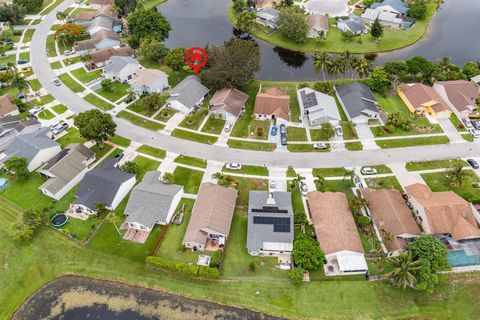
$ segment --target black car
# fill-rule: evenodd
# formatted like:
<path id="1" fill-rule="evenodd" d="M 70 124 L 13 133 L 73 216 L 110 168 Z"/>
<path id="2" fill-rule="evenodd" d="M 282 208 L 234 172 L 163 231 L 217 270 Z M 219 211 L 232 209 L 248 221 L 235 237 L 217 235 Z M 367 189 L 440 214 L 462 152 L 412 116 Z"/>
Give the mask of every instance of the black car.
<path id="1" fill-rule="evenodd" d="M 280 127 L 280 133 L 286 133 L 286 128 L 285 124 L 281 124 Z"/>
<path id="2" fill-rule="evenodd" d="M 7 40 L 3 41 L 3 44 L 9 46 L 13 46 L 14 44 L 15 43 L 11 40 Z"/>
<path id="3" fill-rule="evenodd" d="M 19 65 L 23 64 L 27 64 L 29 61 L 30 60 L 21 59 L 19 60 L 17 60 L 17 64 Z"/>
<path id="4" fill-rule="evenodd" d="M 5 65 L 0 65 L 0 71 L 6 71 L 7 70 L 7 66 Z"/>
<path id="5" fill-rule="evenodd" d="M 473 159 L 467 159 L 467 161 L 471 167 L 475 169 L 479 169 L 480 167 L 478 163 Z"/>
<path id="6" fill-rule="evenodd" d="M 472 125 L 475 129 L 480 130 L 480 121 L 471 121 Z"/>

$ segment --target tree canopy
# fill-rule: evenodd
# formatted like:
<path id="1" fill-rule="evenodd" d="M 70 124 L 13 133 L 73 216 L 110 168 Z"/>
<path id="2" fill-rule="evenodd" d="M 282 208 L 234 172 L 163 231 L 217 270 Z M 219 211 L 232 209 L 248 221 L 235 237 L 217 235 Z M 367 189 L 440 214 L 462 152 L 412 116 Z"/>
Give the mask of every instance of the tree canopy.
<path id="1" fill-rule="evenodd" d="M 14 4 L 3 4 L 1 5 L 0 6 L 0 21 L 3 22 L 7 22 L 11 24 L 12 25 L 17 24 L 24 18 L 26 11 L 26 10 L 22 5 Z"/>
<path id="2" fill-rule="evenodd" d="M 27 158 L 14 156 L 4 161 L 4 165 L 7 170 L 20 178 L 24 178 L 29 177 L 30 173 L 28 169 L 28 163 Z"/>
<path id="3" fill-rule="evenodd" d="M 280 10 L 279 17 L 277 23 L 277 28 L 280 33 L 285 37 L 299 43 L 305 42 L 308 30 L 308 26 L 305 15 L 296 8 L 290 7 Z"/>
<path id="4" fill-rule="evenodd" d="M 305 270 L 317 270 L 323 266 L 324 255 L 320 248 L 318 244 L 313 238 L 307 236 L 303 236 L 298 239 L 294 241 L 292 256 L 294 261 L 295 265 Z"/>
<path id="5" fill-rule="evenodd" d="M 141 40 L 140 47 L 140 53 L 146 58 L 150 60 L 155 61 L 161 64 L 169 52 L 169 49 L 162 43 L 156 39 L 150 37 L 146 37 Z"/>
<path id="6" fill-rule="evenodd" d="M 240 31 L 250 33 L 253 29 L 255 26 L 256 13 L 253 11 L 242 10 L 237 16 L 237 21 L 236 25 L 237 27 Z"/>
<path id="7" fill-rule="evenodd" d="M 82 24 L 66 23 L 68 24 L 63 24 L 59 26 L 55 33 L 55 37 L 58 39 L 63 39 L 72 42 L 80 40 L 80 38 L 85 32 L 85 26 L 81 25 Z"/>
<path id="8" fill-rule="evenodd" d="M 13 4 L 17 5 L 22 6 L 24 7 L 26 11 L 30 13 L 36 11 L 36 10 L 41 8 L 43 4 L 43 0 L 13 0 Z"/>
<path id="9" fill-rule="evenodd" d="M 128 15 L 128 14 L 136 9 L 138 5 L 137 2 L 137 0 L 115 0 L 114 3 L 116 7 L 117 7 L 120 14 L 124 15 Z"/>
<path id="10" fill-rule="evenodd" d="M 175 71 L 179 71 L 185 66 L 186 54 L 187 49 L 180 47 L 179 48 L 175 48 L 169 51 L 165 59 L 165 64 L 173 70 Z"/>
<path id="11" fill-rule="evenodd" d="M 97 109 L 93 109 L 79 114 L 74 118 L 74 124 L 79 130 L 80 135 L 84 138 L 88 140 L 93 140 L 98 144 L 100 148 L 103 148 L 104 142 L 110 137 L 115 135 L 116 125 L 112 118 L 110 114 L 104 113 Z"/>
<path id="12" fill-rule="evenodd" d="M 170 22 L 160 13 L 153 10 L 137 9 L 136 11 L 132 12 L 127 16 L 127 20 L 129 28 L 129 33 L 130 35 L 129 42 L 131 46 L 138 46 L 142 39 L 148 36 L 161 42 L 168 38 L 171 27 Z"/>
<path id="13" fill-rule="evenodd" d="M 377 67 L 371 72 L 370 76 L 367 80 L 367 83 L 370 88 L 374 91 L 380 92 L 384 92 L 388 87 L 390 83 L 389 74 L 381 67 Z"/>
<path id="14" fill-rule="evenodd" d="M 370 34 L 371 32 L 372 37 L 377 40 L 378 39 L 383 36 L 384 29 L 383 25 L 382 25 L 377 17 L 373 23 L 371 27 Z"/>

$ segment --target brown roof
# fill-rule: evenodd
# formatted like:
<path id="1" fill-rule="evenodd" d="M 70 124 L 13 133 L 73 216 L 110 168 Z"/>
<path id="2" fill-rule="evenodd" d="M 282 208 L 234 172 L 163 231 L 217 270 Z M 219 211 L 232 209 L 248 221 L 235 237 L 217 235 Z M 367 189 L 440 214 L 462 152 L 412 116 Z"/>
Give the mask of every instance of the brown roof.
<path id="1" fill-rule="evenodd" d="M 233 115 L 237 116 L 241 113 L 245 106 L 245 104 L 248 99 L 248 95 L 239 90 L 230 88 L 224 88 L 217 91 L 214 95 L 210 100 L 210 104 L 213 105 L 211 109 L 212 111 L 221 110 L 223 109 L 229 113 Z"/>
<path id="2" fill-rule="evenodd" d="M 90 4 L 96 4 L 104 6 L 107 5 L 112 5 L 114 4 L 114 0 L 90 0 Z"/>
<path id="3" fill-rule="evenodd" d="M 475 100 L 480 94 L 478 88 L 471 82 L 463 80 L 455 80 L 453 81 L 445 81 L 437 82 L 436 84 L 443 86 L 447 95 L 448 99 L 453 106 L 460 112 L 465 111 L 469 111 L 476 108 Z"/>
<path id="4" fill-rule="evenodd" d="M 321 247 L 325 254 L 329 254 L 346 250 L 361 253 L 365 253 L 359 236 L 358 231 L 348 204 L 347 198 L 344 193 L 336 192 L 324 192 L 312 191 L 307 194 L 308 203 L 314 226 L 316 235 Z"/>
<path id="5" fill-rule="evenodd" d="M 267 89 L 263 92 L 257 94 L 255 102 L 254 113 L 257 114 L 275 115 L 288 121 L 289 120 L 289 112 L 290 96 L 286 92 L 281 89 L 277 87 L 273 87 Z"/>
<path id="6" fill-rule="evenodd" d="M 112 4 L 108 4 L 103 6 L 99 9 L 96 11 L 96 15 L 100 15 L 102 14 L 107 16 L 114 17 L 116 16 L 116 13 L 112 10 L 113 6 Z"/>
<path id="7" fill-rule="evenodd" d="M 432 192 L 427 185 L 417 183 L 406 187 L 406 192 L 423 206 L 428 224 L 433 234 L 451 234 L 455 240 L 480 237 L 480 231 L 477 227 L 477 223 L 474 216 L 470 203 L 468 202 L 452 191 L 440 192 Z"/>
<path id="8" fill-rule="evenodd" d="M 105 39 L 118 40 L 120 39 L 118 34 L 112 30 L 105 29 L 101 29 L 92 35 L 91 38 L 92 39 L 97 43 Z"/>
<path id="9" fill-rule="evenodd" d="M 83 12 L 79 12 L 74 18 L 77 20 L 91 20 L 97 15 L 97 11 L 81 11 Z"/>
<path id="10" fill-rule="evenodd" d="M 17 106 L 12 103 L 11 101 L 12 97 L 9 95 L 4 95 L 0 97 L 0 117 L 2 117 L 12 112 L 13 111 L 17 110 Z"/>
<path id="11" fill-rule="evenodd" d="M 432 87 L 419 83 L 410 85 L 403 85 L 399 86 L 399 89 L 405 96 L 413 106 L 415 108 L 430 106 L 436 113 L 441 112 L 446 110 L 451 111 L 446 103 L 435 91 Z"/>
<path id="12" fill-rule="evenodd" d="M 131 83 L 131 86 L 136 88 L 137 87 L 144 86 L 142 85 L 148 86 L 152 85 L 157 78 L 166 76 L 166 73 L 160 70 L 154 69 L 139 69 Z"/>
<path id="13" fill-rule="evenodd" d="M 74 47 L 75 51 L 81 51 L 85 50 L 94 49 L 96 44 L 94 40 L 92 39 L 86 39 L 88 40 L 77 41 L 79 42 L 74 42 Z"/>
<path id="14" fill-rule="evenodd" d="M 112 9 L 113 6 L 110 3 L 109 5 L 105 5 L 95 11 L 83 11 L 78 13 L 75 17 L 75 19 L 80 20 L 91 20 L 97 16 L 102 14 L 107 16 L 114 17 L 116 16 L 115 12 Z"/>
<path id="15" fill-rule="evenodd" d="M 90 55 L 94 63 L 98 63 L 107 61 L 110 57 L 115 56 L 133 56 L 134 52 L 132 48 L 128 46 L 123 46 L 125 47 L 117 48 L 107 48 L 99 50 L 100 51 L 92 52 Z"/>
<path id="16" fill-rule="evenodd" d="M 421 232 L 416 222 L 406 204 L 400 192 L 394 189 L 387 190 L 387 189 L 376 190 L 368 189 L 364 189 L 362 193 L 367 201 L 369 209 L 372 215 L 373 219 L 379 230 L 383 229 L 393 235 L 394 238 L 392 242 L 386 245 L 389 252 L 400 250 L 404 250 L 406 246 L 405 240 L 398 236 L 405 235 L 410 238 L 408 235 L 415 235 L 420 236 Z"/>
<path id="17" fill-rule="evenodd" d="M 314 14 L 308 15 L 307 20 L 308 27 L 312 29 L 313 28 L 317 29 L 320 28 L 327 30 L 329 25 L 328 22 L 328 17 L 327 17 L 324 15 L 316 13 L 317 14 Z"/>
<path id="18" fill-rule="evenodd" d="M 211 183 L 203 183 L 200 187 L 191 215 L 190 220 L 184 238 L 184 242 L 195 242 L 204 244 L 207 239 L 207 230 L 211 230 L 228 236 L 237 198 L 237 190 L 230 188 L 224 187 Z"/>

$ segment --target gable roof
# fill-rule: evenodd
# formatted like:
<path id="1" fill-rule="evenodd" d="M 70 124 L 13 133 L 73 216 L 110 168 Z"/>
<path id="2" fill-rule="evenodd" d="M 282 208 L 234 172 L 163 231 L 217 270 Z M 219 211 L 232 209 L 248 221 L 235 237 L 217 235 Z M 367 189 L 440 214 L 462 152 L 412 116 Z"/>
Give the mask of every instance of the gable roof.
<path id="1" fill-rule="evenodd" d="M 91 209 L 95 209 L 95 205 L 98 203 L 102 203 L 109 207 L 112 203 L 119 190 L 120 186 L 125 182 L 133 178 L 135 179 L 135 174 L 127 173 L 114 166 L 118 163 L 116 159 L 108 158 L 103 161 L 100 165 L 91 171 L 88 172 L 80 183 L 78 188 L 75 194 L 77 199 L 74 203 L 86 206 Z"/>
<path id="2" fill-rule="evenodd" d="M 444 111 L 450 111 L 450 109 L 446 103 L 433 88 L 424 84 L 420 83 L 413 84 L 404 84 L 399 86 L 398 89 L 405 97 L 411 104 L 414 108 L 425 107 L 429 107 L 433 109 L 436 113 Z"/>
<path id="3" fill-rule="evenodd" d="M 132 191 L 126 207 L 124 213 L 127 217 L 124 223 L 133 222 L 139 223 L 149 228 L 153 228 L 154 224 L 158 222 L 164 224 L 168 224 L 167 217 L 173 203 L 174 197 L 183 190 L 183 186 L 172 184 L 166 184 L 161 181 L 161 173 L 158 171 L 148 171 L 145 175 L 140 183 L 134 187 Z"/>
<path id="4" fill-rule="evenodd" d="M 355 118 L 364 115 L 364 110 L 368 110 L 370 112 L 379 113 L 378 104 L 376 99 L 372 91 L 366 84 L 355 82 L 356 83 L 341 85 L 335 85 L 335 90 L 337 94 L 338 99 L 342 102 L 347 112 L 351 118 Z"/>
<path id="5" fill-rule="evenodd" d="M 5 116 L 13 111 L 18 110 L 17 106 L 12 103 L 11 101 L 12 97 L 9 95 L 4 95 L 0 97 L 0 117 L 4 117 Z"/>
<path id="6" fill-rule="evenodd" d="M 345 194 L 340 192 L 324 192 L 312 191 L 307 194 L 308 203 L 316 234 L 320 246 L 325 254 L 330 254 L 343 251 L 348 251 L 365 253 L 359 236 L 358 231 L 348 204 Z"/>
<path id="7" fill-rule="evenodd" d="M 263 92 L 258 93 L 256 97 L 254 109 L 254 113 L 257 114 L 275 115 L 288 121 L 290 117 L 289 118 L 289 113 L 290 97 L 285 91 L 277 87 L 268 88 Z"/>
<path id="8" fill-rule="evenodd" d="M 191 215 L 183 241 L 186 242 L 194 242 L 204 244 L 207 239 L 209 230 L 228 236 L 235 207 L 238 190 L 224 187 L 211 183 L 203 183 L 200 187 Z"/>
<path id="9" fill-rule="evenodd" d="M 450 103 L 460 112 L 465 111 L 469 111 L 476 107 L 476 103 L 475 101 L 480 95 L 479 89 L 471 82 L 463 80 L 455 80 L 451 81 L 444 81 L 436 82 L 435 84 L 443 87 Z"/>
<path id="10" fill-rule="evenodd" d="M 133 56 L 134 52 L 132 48 L 127 45 L 126 46 L 119 48 L 107 48 L 103 49 L 90 53 L 91 58 L 94 63 L 98 63 L 107 61 L 110 57 L 115 56 Z"/>
<path id="11" fill-rule="evenodd" d="M 328 22 L 328 17 L 322 14 L 316 13 L 315 14 L 311 14 L 307 16 L 307 23 L 310 29 L 318 30 L 319 29 L 328 30 L 329 25 Z"/>
<path id="12" fill-rule="evenodd" d="M 224 88 L 217 91 L 210 100 L 211 111 L 224 110 L 229 113 L 233 115 L 238 117 L 239 115 L 245 107 L 245 104 L 248 99 L 248 95 L 237 89 L 233 88 Z"/>
<path id="13" fill-rule="evenodd" d="M 272 8 L 261 8 L 259 9 L 258 9 L 256 14 L 257 16 L 258 17 L 265 20 L 275 22 L 278 20 L 279 15 L 279 11 Z"/>
<path id="14" fill-rule="evenodd" d="M 111 4 L 107 5 L 103 5 L 102 7 L 95 11 L 83 11 L 77 14 L 74 18 L 77 20 L 91 20 L 102 15 L 107 16 L 111 18 L 113 18 L 117 15 L 113 12 L 112 8 L 113 6 L 114 5 Z"/>
<path id="15" fill-rule="evenodd" d="M 190 75 L 185 78 L 173 88 L 170 92 L 171 96 L 167 101 L 177 101 L 188 108 L 192 109 L 198 101 L 199 101 L 208 93 L 209 89 L 202 85 L 200 79 L 194 75 Z"/>
<path id="16" fill-rule="evenodd" d="M 97 32 L 92 35 L 91 34 L 91 39 L 87 39 L 85 40 L 74 42 L 74 47 L 76 51 L 81 51 L 85 50 L 94 49 L 96 45 L 102 41 L 107 39 L 117 41 L 121 40 L 120 39 L 118 34 L 112 30 L 104 29 L 102 29 Z"/>
<path id="17" fill-rule="evenodd" d="M 160 70 L 154 69 L 141 69 L 137 71 L 137 72 L 130 84 L 131 84 L 132 87 L 137 88 L 142 86 L 146 86 L 148 87 L 152 85 L 160 78 L 168 77 L 166 73 Z"/>
<path id="18" fill-rule="evenodd" d="M 443 234 L 450 233 L 455 240 L 461 240 L 471 238 L 476 238 L 480 237 L 480 231 L 477 227 L 477 222 L 473 214 L 471 206 L 468 202 L 452 191 L 440 192 L 432 192 L 427 185 L 417 183 L 406 187 L 406 192 L 423 206 L 429 227 L 433 234 Z"/>
<path id="19" fill-rule="evenodd" d="M 406 245 L 405 240 L 398 237 L 402 235 L 413 235 L 420 236 L 421 232 L 418 226 L 406 204 L 401 194 L 398 190 L 394 189 L 389 190 L 385 189 L 376 190 L 370 189 L 363 189 L 362 193 L 367 201 L 369 209 L 373 217 L 373 219 L 379 230 L 383 229 L 393 235 L 393 241 L 392 241 L 386 245 L 389 252 L 406 249 Z"/>
<path id="20" fill-rule="evenodd" d="M 113 27 L 113 22 L 110 18 L 103 16 L 96 16 L 91 22 L 87 29 L 89 32 L 93 29 L 98 27 L 108 29 L 112 29 Z"/>
<path id="21" fill-rule="evenodd" d="M 323 118 L 330 120 L 340 120 L 341 118 L 334 98 L 330 96 L 307 87 L 297 90 L 297 96 L 299 104 L 302 110 L 307 112 L 310 122 Z"/>
<path id="22" fill-rule="evenodd" d="M 364 32 L 368 29 L 367 28 L 359 16 L 349 16 L 349 18 L 345 20 L 338 20 L 336 25 L 340 24 L 344 24 L 347 28 L 347 29 L 353 33 Z"/>
<path id="23" fill-rule="evenodd" d="M 370 8 L 374 9 L 378 8 L 381 9 L 387 6 L 390 6 L 395 10 L 400 13 L 404 14 L 408 11 L 408 7 L 400 0 L 384 0 L 381 2 L 375 2 L 371 4 Z"/>
<path id="24" fill-rule="evenodd" d="M 104 6 L 107 5 L 112 5 L 114 4 L 114 0 L 90 0 L 90 4 L 96 4 Z"/>
<path id="25" fill-rule="evenodd" d="M 127 65 L 131 64 L 137 66 L 138 69 L 139 65 L 139 64 L 137 60 L 129 56 L 111 56 L 108 63 L 104 68 L 104 73 L 107 73 L 112 72 L 117 73 L 124 69 Z"/>

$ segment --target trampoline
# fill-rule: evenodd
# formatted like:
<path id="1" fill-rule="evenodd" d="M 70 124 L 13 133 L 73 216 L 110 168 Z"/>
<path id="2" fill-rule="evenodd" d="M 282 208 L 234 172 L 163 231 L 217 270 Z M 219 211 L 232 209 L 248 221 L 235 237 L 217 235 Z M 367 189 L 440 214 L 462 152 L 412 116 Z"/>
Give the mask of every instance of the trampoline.
<path id="1" fill-rule="evenodd" d="M 8 179 L 6 178 L 0 178 L 0 189 L 2 189 L 6 187 L 8 182 Z"/>
<path id="2" fill-rule="evenodd" d="M 50 221 L 51 221 L 53 226 L 58 228 L 66 224 L 68 220 L 68 216 L 66 215 L 62 212 L 58 212 L 52 217 Z"/>

